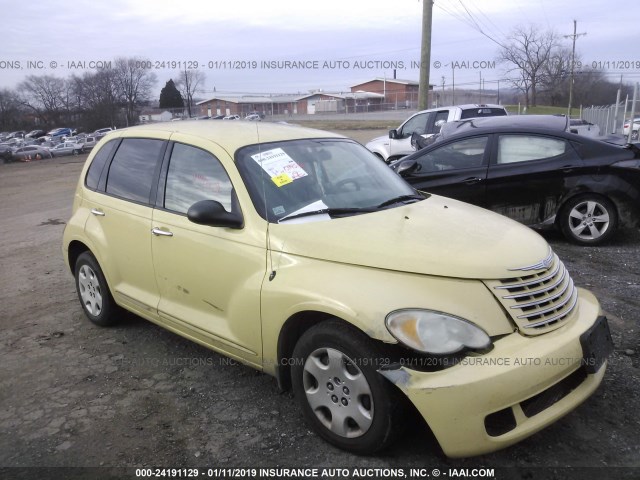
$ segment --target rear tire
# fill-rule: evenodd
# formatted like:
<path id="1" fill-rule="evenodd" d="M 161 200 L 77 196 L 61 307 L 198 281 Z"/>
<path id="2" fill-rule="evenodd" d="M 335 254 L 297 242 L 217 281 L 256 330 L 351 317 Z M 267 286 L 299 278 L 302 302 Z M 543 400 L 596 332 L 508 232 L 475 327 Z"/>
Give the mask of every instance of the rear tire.
<path id="1" fill-rule="evenodd" d="M 77 293 L 85 314 L 90 321 L 95 324 L 103 327 L 115 324 L 118 320 L 120 310 L 114 301 L 110 293 L 106 280 L 98 263 L 94 256 L 88 252 L 81 253 L 76 261 L 75 270 L 75 276 Z"/>
<path id="2" fill-rule="evenodd" d="M 594 194 L 583 194 L 570 199 L 563 207 L 559 216 L 560 227 L 565 237 L 572 242 L 585 246 L 601 244 L 612 237 L 617 227 L 618 217 L 615 205 L 607 198 Z"/>
<path id="3" fill-rule="evenodd" d="M 312 327 L 299 338 L 293 353 L 292 380 L 293 391 L 307 421 L 320 436 L 337 447 L 358 454 L 371 454 L 386 448 L 397 438 L 404 426 L 403 408 L 405 399 L 399 390 L 388 382 L 377 370 L 383 365 L 385 354 L 380 345 L 369 337 L 355 328 L 336 319 L 323 322 Z"/>

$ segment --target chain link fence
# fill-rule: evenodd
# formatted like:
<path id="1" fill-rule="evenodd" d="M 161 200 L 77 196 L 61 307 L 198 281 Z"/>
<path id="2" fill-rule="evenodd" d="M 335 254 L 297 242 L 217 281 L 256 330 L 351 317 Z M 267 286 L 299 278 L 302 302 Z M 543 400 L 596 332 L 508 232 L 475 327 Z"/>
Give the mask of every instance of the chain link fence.
<path id="1" fill-rule="evenodd" d="M 632 110 L 633 99 L 628 99 L 619 103 L 605 106 L 593 106 L 581 109 L 581 118 L 600 127 L 600 131 L 602 135 L 609 134 L 623 134 L 623 128 L 624 120 L 630 118 Z M 640 99 L 635 106 L 635 117 L 640 116 Z"/>

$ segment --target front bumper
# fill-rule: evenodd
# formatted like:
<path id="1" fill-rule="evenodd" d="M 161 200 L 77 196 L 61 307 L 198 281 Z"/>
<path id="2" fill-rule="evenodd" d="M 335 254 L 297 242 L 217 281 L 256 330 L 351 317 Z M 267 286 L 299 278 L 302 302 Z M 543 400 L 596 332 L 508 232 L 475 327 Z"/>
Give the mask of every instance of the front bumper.
<path id="1" fill-rule="evenodd" d="M 567 414 L 592 394 L 602 381 L 606 367 L 606 362 L 592 374 L 585 370 L 580 336 L 592 327 L 601 313 L 597 300 L 590 292 L 580 289 L 576 318 L 557 330 L 535 337 L 525 337 L 516 332 L 495 341 L 493 350 L 485 355 L 465 358 L 459 365 L 437 372 L 422 372 L 405 368 L 381 372 L 405 393 L 428 423 L 445 454 L 451 457 L 465 457 L 491 452 L 513 444 L 533 434 Z"/>

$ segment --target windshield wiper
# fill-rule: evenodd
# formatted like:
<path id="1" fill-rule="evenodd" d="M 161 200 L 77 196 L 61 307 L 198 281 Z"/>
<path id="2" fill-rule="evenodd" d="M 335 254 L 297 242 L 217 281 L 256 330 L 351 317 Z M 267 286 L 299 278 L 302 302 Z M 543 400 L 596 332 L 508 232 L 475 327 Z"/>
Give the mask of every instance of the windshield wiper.
<path id="1" fill-rule="evenodd" d="M 360 213 L 369 213 L 373 212 L 377 210 L 377 208 L 372 208 L 325 208 L 321 209 L 302 212 L 295 214 L 288 215 L 278 220 L 278 223 L 296 218 L 308 216 L 327 214 L 331 217 L 343 215 L 355 214 Z"/>
<path id="2" fill-rule="evenodd" d="M 376 206 L 376 209 L 380 209 L 393 204 L 402 202 L 410 200 L 417 200 L 415 201 L 423 200 L 427 198 L 422 195 L 414 194 L 409 195 L 403 195 L 389 199 Z"/>

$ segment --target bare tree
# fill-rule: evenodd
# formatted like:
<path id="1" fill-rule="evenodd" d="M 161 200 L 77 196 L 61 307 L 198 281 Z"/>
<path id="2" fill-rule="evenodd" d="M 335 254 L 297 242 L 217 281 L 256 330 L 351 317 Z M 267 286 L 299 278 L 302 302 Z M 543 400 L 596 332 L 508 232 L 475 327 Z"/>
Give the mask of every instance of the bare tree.
<path id="1" fill-rule="evenodd" d="M 157 81 L 156 76 L 149 67 L 150 63 L 145 59 L 136 57 L 130 58 L 119 57 L 115 59 L 114 64 L 115 83 L 119 93 L 125 105 L 126 113 L 127 126 L 135 124 L 136 111 L 138 107 L 150 99 L 152 89 L 155 85 Z"/>
<path id="2" fill-rule="evenodd" d="M 499 51 L 498 57 L 499 61 L 510 64 L 508 73 L 518 75 L 511 80 L 514 86 L 525 94 L 525 106 L 535 106 L 537 102 L 537 90 L 544 77 L 543 69 L 551 57 L 552 53 L 559 45 L 559 37 L 554 31 L 541 32 L 533 24 L 526 27 L 517 27 L 508 38 L 509 42 Z"/>
<path id="3" fill-rule="evenodd" d="M 568 101 L 569 80 L 571 68 L 571 57 L 572 53 L 569 48 L 557 48 L 551 53 L 549 61 L 542 67 L 541 84 L 544 89 L 544 95 L 550 105 L 566 105 Z M 575 55 L 576 64 L 580 64 L 579 56 Z"/>
<path id="4" fill-rule="evenodd" d="M 185 69 L 184 71 L 180 71 L 178 79 L 175 84 L 178 89 L 179 89 L 186 104 L 189 117 L 193 116 L 192 115 L 193 96 L 197 93 L 198 88 L 204 85 L 205 78 L 205 74 L 198 70 L 189 70 Z"/>
<path id="5" fill-rule="evenodd" d="M 20 101 L 16 92 L 9 89 L 0 89 L 0 130 L 11 130 L 19 128 L 21 121 L 22 106 L 21 106 Z"/>
<path id="6" fill-rule="evenodd" d="M 18 91 L 22 94 L 21 99 L 21 103 L 46 123 L 57 123 L 61 120 L 62 114 L 68 106 L 67 97 L 68 89 L 67 80 L 49 75 L 39 76 L 30 75 L 22 82 L 18 86 Z"/>
<path id="7" fill-rule="evenodd" d="M 95 73 L 86 73 L 81 77 L 73 77 L 74 93 L 78 100 L 83 119 L 84 126 L 90 130 L 109 126 L 114 127 L 118 122 L 118 112 L 120 109 L 121 102 L 116 82 L 115 72 L 110 69 L 99 70 Z"/>

